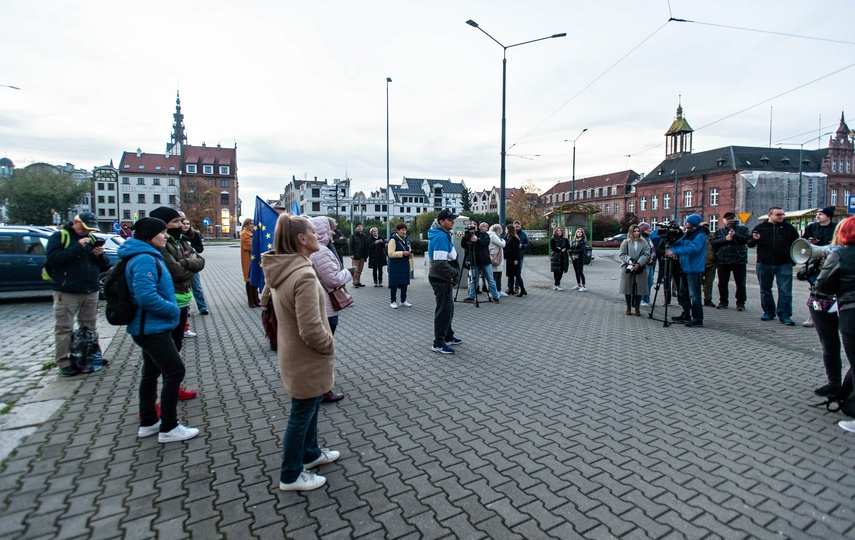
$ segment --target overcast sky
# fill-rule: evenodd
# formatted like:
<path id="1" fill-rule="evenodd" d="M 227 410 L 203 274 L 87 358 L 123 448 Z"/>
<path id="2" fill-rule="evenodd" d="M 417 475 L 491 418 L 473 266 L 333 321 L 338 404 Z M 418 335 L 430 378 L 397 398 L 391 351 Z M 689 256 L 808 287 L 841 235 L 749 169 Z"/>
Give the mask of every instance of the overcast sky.
<path id="1" fill-rule="evenodd" d="M 462 180 L 474 191 L 499 185 L 503 48 L 465 21 L 471 18 L 505 46 L 566 31 L 567 36 L 511 48 L 507 54 L 507 187 L 532 181 L 543 190 L 571 176 L 572 139 L 589 129 L 576 143 L 576 178 L 628 169 L 647 174 L 664 156 L 664 134 L 673 119 L 680 94 L 686 118 L 695 130 L 695 152 L 732 144 L 767 146 L 770 139 L 818 148 L 817 135 L 836 130 L 842 110 L 855 118 L 855 34 L 855 2 L 848 0 L 669 0 L 456 0 L 272 1 L 112 1 L 5 0 L 0 45 L 5 54 L 0 83 L 21 89 L 0 88 L 0 152 L 21 167 L 33 162 L 67 163 L 86 169 L 120 160 L 123 151 L 163 152 L 170 137 L 176 90 L 180 90 L 189 144 L 238 145 L 238 170 L 243 211 L 251 214 L 254 195 L 275 198 L 291 178 L 353 178 L 355 190 L 375 190 L 386 182 L 386 77 L 390 77 L 389 92 L 391 182 L 398 185 L 404 176 Z M 670 16 L 696 22 L 668 22 Z"/>

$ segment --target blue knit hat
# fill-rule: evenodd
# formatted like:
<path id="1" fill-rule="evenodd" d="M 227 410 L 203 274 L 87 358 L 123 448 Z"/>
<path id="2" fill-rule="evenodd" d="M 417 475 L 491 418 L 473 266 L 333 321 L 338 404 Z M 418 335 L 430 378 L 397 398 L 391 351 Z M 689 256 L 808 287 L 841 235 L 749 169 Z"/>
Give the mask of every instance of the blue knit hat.
<path id="1" fill-rule="evenodd" d="M 685 218 L 685 222 L 689 223 L 692 227 L 696 228 L 700 225 L 702 221 L 702 217 L 698 214 L 693 214 Z"/>

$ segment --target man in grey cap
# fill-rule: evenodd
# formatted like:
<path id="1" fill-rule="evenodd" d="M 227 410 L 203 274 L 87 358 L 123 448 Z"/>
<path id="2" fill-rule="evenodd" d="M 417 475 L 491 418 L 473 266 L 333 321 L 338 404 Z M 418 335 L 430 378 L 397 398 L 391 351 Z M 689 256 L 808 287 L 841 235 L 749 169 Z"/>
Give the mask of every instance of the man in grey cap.
<path id="1" fill-rule="evenodd" d="M 55 360 L 61 376 L 68 377 L 82 373 L 82 367 L 72 363 L 70 356 L 71 339 L 76 318 L 79 328 L 87 328 L 96 331 L 100 269 L 110 264 L 104 253 L 103 242 L 99 242 L 90 232 L 99 231 L 96 216 L 90 212 L 83 212 L 76 216 L 73 221 L 64 225 L 50 237 L 47 245 L 45 268 L 51 278 L 54 291 L 55 339 Z"/>

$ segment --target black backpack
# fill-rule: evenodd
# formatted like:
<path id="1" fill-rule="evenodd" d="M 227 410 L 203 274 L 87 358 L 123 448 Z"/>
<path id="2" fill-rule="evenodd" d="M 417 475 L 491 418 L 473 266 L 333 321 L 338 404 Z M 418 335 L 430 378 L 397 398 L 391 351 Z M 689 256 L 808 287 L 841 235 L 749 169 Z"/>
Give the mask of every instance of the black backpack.
<path id="1" fill-rule="evenodd" d="M 128 263 L 134 256 L 122 259 L 111 268 L 106 278 L 104 289 L 106 304 L 105 314 L 107 320 L 111 325 L 120 326 L 128 325 L 134 320 L 139 306 L 135 303 L 128 286 L 125 270 Z M 157 274 L 157 282 L 160 282 L 162 271 L 161 266 L 156 259 Z"/>

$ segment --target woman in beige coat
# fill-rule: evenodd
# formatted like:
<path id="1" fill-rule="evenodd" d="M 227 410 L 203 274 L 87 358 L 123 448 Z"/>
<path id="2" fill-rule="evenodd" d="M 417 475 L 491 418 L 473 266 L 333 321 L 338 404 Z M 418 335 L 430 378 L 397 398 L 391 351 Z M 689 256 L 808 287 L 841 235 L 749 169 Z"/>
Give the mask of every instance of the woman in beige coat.
<path id="1" fill-rule="evenodd" d="M 306 471 L 311 468 L 334 461 L 339 458 L 340 452 L 320 448 L 317 439 L 317 421 L 322 395 L 333 387 L 334 379 L 335 344 L 326 313 L 326 293 L 318 280 L 309 257 L 319 249 L 318 239 L 310 222 L 302 217 L 292 217 L 284 214 L 279 216 L 274 235 L 274 249 L 262 255 L 264 273 L 278 321 L 277 340 L 288 345 L 277 350 L 282 382 L 291 399 L 289 419 L 283 438 L 283 458 L 280 473 L 280 491 L 300 491 L 316 489 L 325 484 L 326 478 Z"/>

